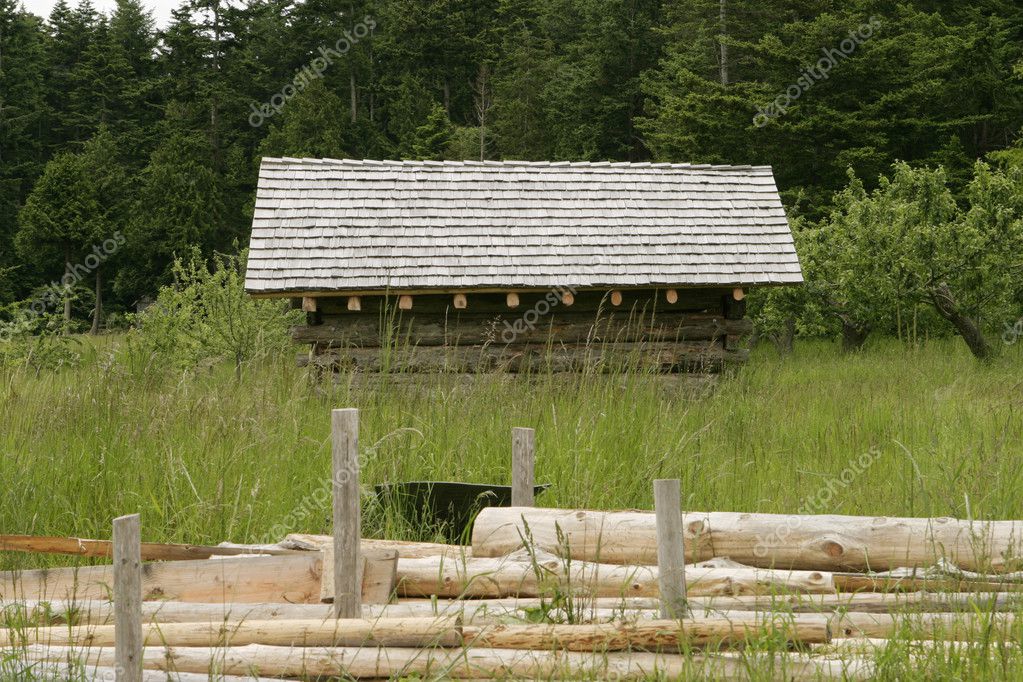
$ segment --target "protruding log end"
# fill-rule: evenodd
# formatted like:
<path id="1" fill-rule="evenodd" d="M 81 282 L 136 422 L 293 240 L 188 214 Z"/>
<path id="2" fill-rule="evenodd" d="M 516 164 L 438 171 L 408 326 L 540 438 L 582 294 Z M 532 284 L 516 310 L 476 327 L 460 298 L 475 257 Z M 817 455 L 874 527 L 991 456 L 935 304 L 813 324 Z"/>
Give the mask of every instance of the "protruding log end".
<path id="1" fill-rule="evenodd" d="M 676 289 L 668 289 L 666 292 L 666 299 L 669 304 L 673 304 L 677 303 L 678 299 L 678 293 Z"/>
<path id="2" fill-rule="evenodd" d="M 506 301 L 507 307 L 512 308 L 518 307 L 520 303 L 518 294 L 514 292 L 509 292 L 506 297 Z"/>
<path id="3" fill-rule="evenodd" d="M 745 293 L 743 287 L 737 287 L 733 289 L 732 296 L 734 300 L 739 301 L 743 300 L 745 297 Z"/>
<path id="4" fill-rule="evenodd" d="M 411 310 L 413 305 L 413 297 L 410 295 L 401 295 L 398 301 L 398 305 L 399 309 L 404 310 Z"/>
<path id="5" fill-rule="evenodd" d="M 617 306 L 621 305 L 623 299 L 621 291 L 616 290 L 611 292 L 610 297 L 611 302 L 613 306 Z"/>
<path id="6" fill-rule="evenodd" d="M 361 301 L 360 297 L 356 296 L 350 296 L 347 300 L 347 310 L 355 312 L 361 311 Z"/>
<path id="7" fill-rule="evenodd" d="M 302 297 L 302 308 L 303 312 L 311 313 L 315 313 L 317 310 L 317 299 L 313 297 Z"/>
<path id="8" fill-rule="evenodd" d="M 562 293 L 561 298 L 562 304 L 566 306 L 570 306 L 574 304 L 574 295 L 570 292 L 566 291 Z"/>
<path id="9" fill-rule="evenodd" d="M 465 294 L 455 294 L 453 297 L 453 304 L 456 309 L 467 309 L 467 299 Z"/>

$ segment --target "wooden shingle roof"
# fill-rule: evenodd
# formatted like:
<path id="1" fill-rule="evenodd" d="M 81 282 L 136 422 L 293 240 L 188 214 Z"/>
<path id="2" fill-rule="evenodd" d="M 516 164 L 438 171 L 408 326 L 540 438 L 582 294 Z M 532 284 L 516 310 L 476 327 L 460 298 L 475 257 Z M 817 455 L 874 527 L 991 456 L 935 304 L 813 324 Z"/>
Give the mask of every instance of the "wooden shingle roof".
<path id="1" fill-rule="evenodd" d="M 802 276 L 791 234 L 770 167 L 630 163 L 417 162 L 264 158 L 261 164 L 246 278 L 246 289 L 254 294 L 391 289 L 426 290 L 574 287 L 709 286 L 800 283 Z"/>

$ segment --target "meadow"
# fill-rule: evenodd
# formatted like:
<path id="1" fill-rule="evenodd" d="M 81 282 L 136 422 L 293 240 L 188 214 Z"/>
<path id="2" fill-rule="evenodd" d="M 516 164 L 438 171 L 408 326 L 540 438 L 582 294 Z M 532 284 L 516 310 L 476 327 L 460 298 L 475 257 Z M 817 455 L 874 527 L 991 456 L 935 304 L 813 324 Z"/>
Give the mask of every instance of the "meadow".
<path id="1" fill-rule="evenodd" d="M 348 406 L 360 407 L 366 536 L 430 540 L 430 532 L 409 525 L 372 503 L 373 483 L 421 479 L 509 483 L 510 428 L 524 425 L 537 429 L 537 480 L 553 485 L 537 502 L 542 506 L 651 509 L 653 478 L 681 478 L 686 509 L 1023 519 L 1021 456 L 1023 452 L 1023 345 L 1009 347 L 990 365 L 976 362 L 958 340 L 933 340 L 914 347 L 880 340 L 853 354 L 843 354 L 829 341 L 804 341 L 786 358 L 767 346 L 756 348 L 747 366 L 723 376 L 712 391 L 668 383 L 645 374 L 489 376 L 470 381 L 402 375 L 383 381 L 348 375 L 317 383 L 290 353 L 245 365 L 239 375 L 232 364 L 214 364 L 186 372 L 158 371 L 134 361 L 119 336 L 81 339 L 81 364 L 60 370 L 7 369 L 0 376 L 0 457 L 4 483 L 0 491 L 0 532 L 108 538 L 113 516 L 141 512 L 144 540 L 196 543 L 275 542 L 289 532 L 329 532 L 329 409 Z M 986 614 L 972 614 L 978 646 L 918 645 L 912 640 L 924 635 L 907 614 L 904 632 L 863 655 L 877 666 L 877 679 L 1017 679 L 1023 668 L 1021 649 L 990 637 Z M 749 680 L 786 677 L 770 658 L 784 647 L 769 639 L 752 643 L 741 655 Z M 0 570 L 81 563 L 69 557 L 1 553 Z M 0 678 L 54 679 L 43 673 L 28 673 L 16 654 L 0 661 Z M 1018 613 L 1011 638 L 1023 639 L 1023 613 Z M 707 675 L 694 663 L 693 678 Z"/>
<path id="2" fill-rule="evenodd" d="M 83 341 L 80 366 L 56 371 L 6 370 L 0 380 L 0 532 L 107 538 L 114 515 L 140 512 L 146 540 L 199 543 L 279 541 L 287 532 L 326 532 L 329 527 L 329 410 L 336 407 L 360 407 L 367 533 L 397 539 L 429 539 L 371 504 L 372 484 L 419 479 L 509 483 L 511 427 L 528 426 L 537 429 L 537 481 L 553 484 L 537 501 L 541 506 L 651 509 L 653 478 L 681 478 L 686 509 L 1023 519 L 1023 466 L 1023 347 L 1009 346 L 993 364 L 977 364 L 958 340 L 933 340 L 914 348 L 883 340 L 855 354 L 843 354 L 829 341 L 800 341 L 791 357 L 760 346 L 746 366 L 721 378 L 713 392 L 693 391 L 643 374 L 488 376 L 470 382 L 402 376 L 383 382 L 344 374 L 335 382 L 313 382 L 290 353 L 244 367 L 239 378 L 227 363 L 181 373 L 147 371 L 126 360 L 117 336 Z M 1 569 L 38 565 L 43 557 L 0 554 Z"/>

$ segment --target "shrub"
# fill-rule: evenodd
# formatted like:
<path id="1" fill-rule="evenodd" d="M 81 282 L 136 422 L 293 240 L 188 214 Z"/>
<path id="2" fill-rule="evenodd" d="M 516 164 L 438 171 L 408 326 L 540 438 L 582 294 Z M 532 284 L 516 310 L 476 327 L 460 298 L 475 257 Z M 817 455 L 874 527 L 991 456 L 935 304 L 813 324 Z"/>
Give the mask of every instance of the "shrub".
<path id="1" fill-rule="evenodd" d="M 244 291 L 244 264 L 247 256 L 244 252 L 237 256 L 216 255 L 210 268 L 196 253 L 188 260 L 176 259 L 173 268 L 173 283 L 161 289 L 154 304 L 141 313 L 131 316 L 134 326 L 129 336 L 131 352 L 145 361 L 148 367 L 154 361 L 169 367 L 184 369 L 210 366 L 223 360 L 232 360 L 239 375 L 244 363 L 278 355 L 290 347 L 289 328 L 301 320 L 302 312 L 290 310 L 286 301 L 253 299 Z"/>

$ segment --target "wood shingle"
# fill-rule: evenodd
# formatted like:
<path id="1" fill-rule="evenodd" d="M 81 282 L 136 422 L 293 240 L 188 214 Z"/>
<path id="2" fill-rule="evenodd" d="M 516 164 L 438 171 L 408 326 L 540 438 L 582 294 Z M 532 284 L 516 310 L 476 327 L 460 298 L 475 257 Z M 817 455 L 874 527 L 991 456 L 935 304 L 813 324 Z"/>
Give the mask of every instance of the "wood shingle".
<path id="1" fill-rule="evenodd" d="M 676 286 L 735 286 L 801 283 L 802 277 L 791 232 L 769 167 L 634 163 L 433 162 L 266 158 L 261 163 L 246 277 L 246 290 L 258 294 L 347 290 Z"/>

